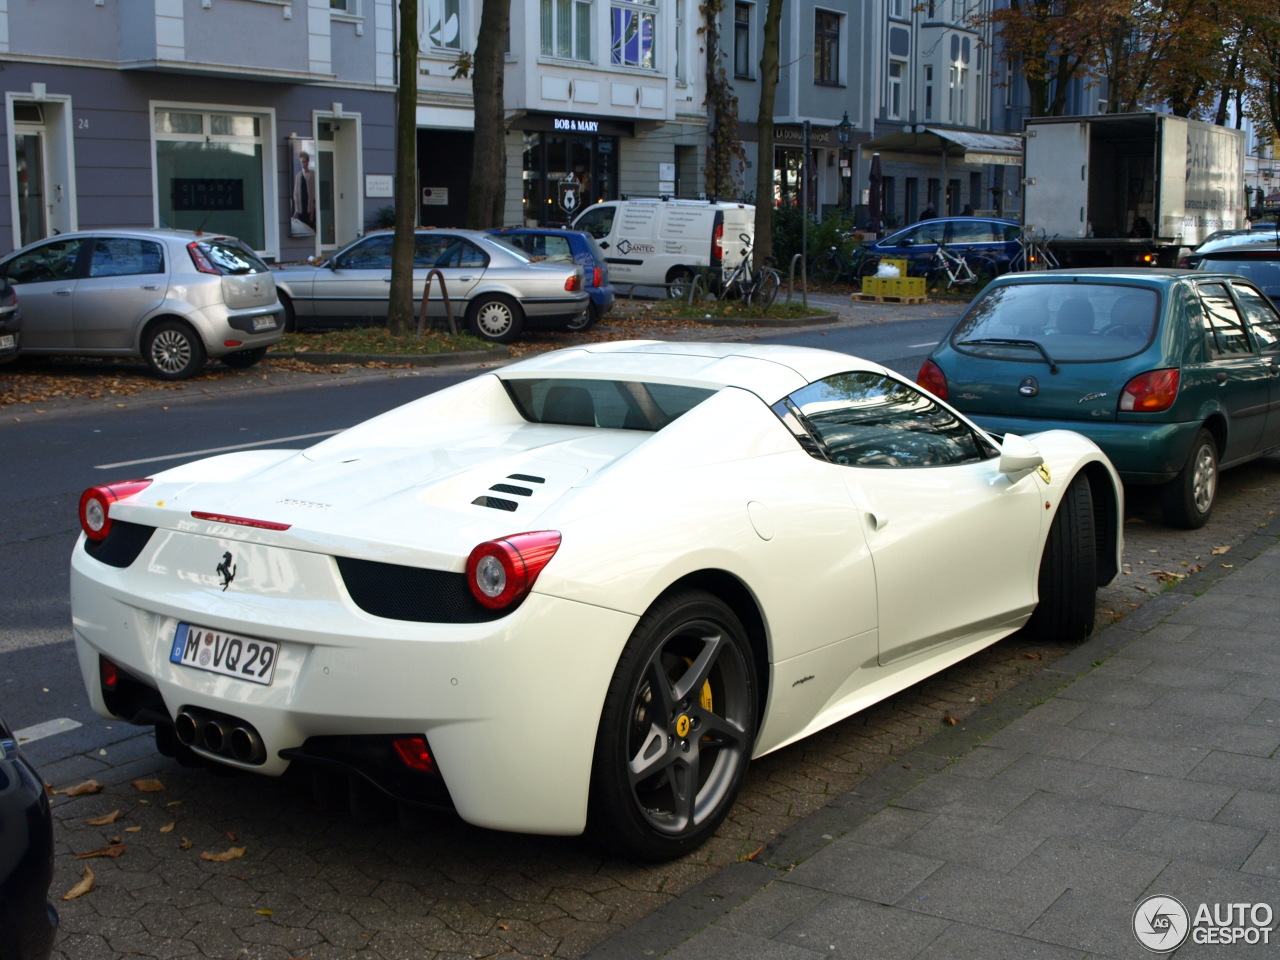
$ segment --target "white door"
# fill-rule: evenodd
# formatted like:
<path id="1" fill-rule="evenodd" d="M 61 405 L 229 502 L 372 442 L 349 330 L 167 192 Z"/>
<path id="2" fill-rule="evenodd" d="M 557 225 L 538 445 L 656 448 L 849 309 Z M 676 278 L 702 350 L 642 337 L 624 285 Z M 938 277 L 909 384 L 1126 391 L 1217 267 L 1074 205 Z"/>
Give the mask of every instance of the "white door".
<path id="1" fill-rule="evenodd" d="M 13 128 L 19 235 L 19 243 L 23 246 L 48 236 L 49 214 L 51 207 L 47 186 L 49 179 L 46 159 L 45 134 L 42 127 L 15 124 Z"/>

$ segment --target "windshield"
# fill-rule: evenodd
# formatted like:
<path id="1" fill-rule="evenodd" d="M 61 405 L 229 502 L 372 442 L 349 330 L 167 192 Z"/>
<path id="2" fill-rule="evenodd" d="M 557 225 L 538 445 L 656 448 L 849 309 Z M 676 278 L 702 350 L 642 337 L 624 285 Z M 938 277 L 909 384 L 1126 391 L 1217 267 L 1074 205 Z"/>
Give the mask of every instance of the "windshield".
<path id="1" fill-rule="evenodd" d="M 994 359 L 1025 360 L 1029 352 L 1060 362 L 1095 362 L 1132 356 L 1145 348 L 1154 334 L 1159 297 L 1153 289 L 1119 284 L 1065 283 L 1014 283 L 990 288 L 971 308 L 950 336 L 953 347 L 962 352 Z"/>
<path id="2" fill-rule="evenodd" d="M 523 417 L 533 423 L 541 423 L 657 431 L 715 393 L 714 389 L 635 381 L 547 378 L 505 380 L 504 385 Z"/>

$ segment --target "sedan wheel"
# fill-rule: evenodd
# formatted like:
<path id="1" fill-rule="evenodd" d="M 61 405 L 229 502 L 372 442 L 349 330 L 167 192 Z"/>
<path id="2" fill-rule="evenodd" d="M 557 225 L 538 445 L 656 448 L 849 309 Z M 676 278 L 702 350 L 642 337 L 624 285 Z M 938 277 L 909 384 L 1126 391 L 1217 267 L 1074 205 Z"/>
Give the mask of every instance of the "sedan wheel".
<path id="1" fill-rule="evenodd" d="M 144 346 L 144 358 L 155 375 L 162 380 L 178 380 L 192 377 L 203 367 L 206 355 L 203 343 L 191 327 L 180 321 L 164 321 L 153 327 L 148 333 Z"/>
<path id="2" fill-rule="evenodd" d="M 508 297 L 496 295 L 491 295 L 480 298 L 473 303 L 470 312 L 470 324 L 474 334 L 484 340 L 500 343 L 509 343 L 515 340 L 522 331 L 524 322 L 523 314 L 519 305 Z"/>
<path id="3" fill-rule="evenodd" d="M 1164 518 L 1171 526 L 1187 529 L 1199 529 L 1209 520 L 1215 502 L 1218 473 L 1218 458 L 1216 441 L 1208 430 L 1201 429 L 1194 440 L 1188 458 L 1178 476 L 1160 489 Z"/>
<path id="4" fill-rule="evenodd" d="M 1097 583 L 1096 540 L 1092 494 L 1088 479 L 1078 474 L 1070 484 L 1054 518 L 1042 556 L 1038 580 L 1039 603 L 1025 629 L 1046 641 L 1057 643 L 1075 643 L 1087 638 L 1094 627 Z"/>
<path id="5" fill-rule="evenodd" d="M 669 860 L 689 852 L 708 839 L 735 803 L 755 742 L 758 691 L 755 666 L 746 632 L 735 614 L 717 598 L 699 591 L 671 595 L 651 609 L 636 626 L 621 657 L 609 689 L 597 734 L 588 827 L 599 843 L 623 856 L 648 860 Z"/>

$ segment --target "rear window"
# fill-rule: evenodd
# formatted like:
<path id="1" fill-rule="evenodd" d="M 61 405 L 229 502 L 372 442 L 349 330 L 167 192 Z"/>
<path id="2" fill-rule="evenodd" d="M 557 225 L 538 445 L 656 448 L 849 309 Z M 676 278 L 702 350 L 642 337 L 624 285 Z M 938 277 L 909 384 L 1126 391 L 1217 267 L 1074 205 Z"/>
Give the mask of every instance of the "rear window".
<path id="1" fill-rule="evenodd" d="M 240 241 L 229 238 L 217 238 L 198 241 L 199 248 L 205 255 L 212 265 L 225 274 L 246 274 L 268 272 L 268 267 L 251 249 Z"/>
<path id="2" fill-rule="evenodd" d="M 1280 255 L 1275 260 L 1206 258 L 1198 265 L 1201 270 L 1236 274 L 1252 281 L 1272 295 L 1280 289 Z"/>
<path id="3" fill-rule="evenodd" d="M 536 423 L 657 431 L 715 393 L 714 389 L 635 381 L 551 378 L 506 380 L 504 385 L 525 420 Z"/>
<path id="4" fill-rule="evenodd" d="M 991 287 L 971 308 L 951 335 L 952 345 L 961 352 L 994 359 L 1023 360 L 1029 353 L 1046 355 L 1056 362 L 1097 362 L 1129 357 L 1145 349 L 1154 334 L 1160 298 L 1154 289 L 1114 284 L 1050 283 L 1026 283 Z"/>

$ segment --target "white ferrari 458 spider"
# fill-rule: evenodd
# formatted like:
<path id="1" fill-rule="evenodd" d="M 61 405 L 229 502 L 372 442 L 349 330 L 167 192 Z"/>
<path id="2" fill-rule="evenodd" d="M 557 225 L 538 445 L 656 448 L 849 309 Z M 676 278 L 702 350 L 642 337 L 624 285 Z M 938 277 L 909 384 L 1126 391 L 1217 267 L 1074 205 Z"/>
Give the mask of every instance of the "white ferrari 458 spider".
<path id="1" fill-rule="evenodd" d="M 1118 573 L 1123 493 L 1114 469 L 1091 441 L 1068 431 L 996 438 L 889 369 L 842 354 L 781 345 L 627 342 L 563 349 L 483 374 L 393 410 L 306 449 L 235 452 L 84 492 L 71 574 L 74 633 L 83 678 L 98 713 L 154 727 L 161 752 L 278 776 L 294 763 L 341 776 L 359 790 L 418 806 L 449 807 L 470 823 L 511 831 L 594 835 L 615 851 L 644 860 L 678 857 L 709 837 L 734 803 L 749 761 L 847 717 L 1024 627 L 1056 641 L 1078 641 L 1092 630 L 1096 589 Z"/>

